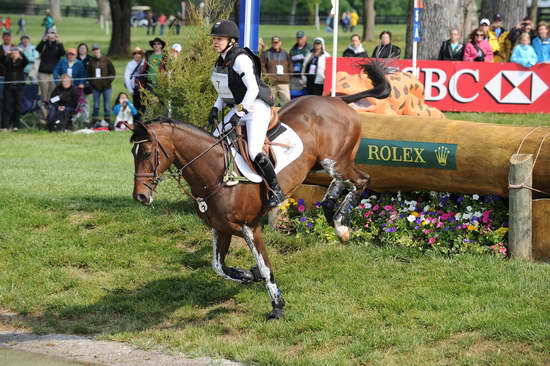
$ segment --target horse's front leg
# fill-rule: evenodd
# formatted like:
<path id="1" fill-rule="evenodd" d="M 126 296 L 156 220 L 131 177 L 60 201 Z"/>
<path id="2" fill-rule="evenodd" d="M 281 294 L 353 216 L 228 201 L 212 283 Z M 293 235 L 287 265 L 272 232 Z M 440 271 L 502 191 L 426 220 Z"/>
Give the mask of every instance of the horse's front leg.
<path id="1" fill-rule="evenodd" d="M 272 312 L 267 316 L 268 320 L 281 318 L 284 315 L 283 310 L 285 303 L 281 292 L 276 284 L 275 279 L 264 242 L 261 234 L 261 230 L 258 226 L 253 229 L 243 224 L 242 230 L 244 238 L 252 253 L 256 261 L 259 272 L 264 280 L 266 281 L 266 287 L 271 300 L 272 308 Z"/>
<path id="2" fill-rule="evenodd" d="M 213 238 L 213 248 L 212 267 L 217 274 L 227 279 L 242 283 L 250 283 L 250 282 L 262 280 L 258 275 L 255 276 L 251 271 L 243 269 L 230 267 L 225 267 L 225 260 L 231 241 L 232 234 L 224 233 L 214 229 L 212 230 Z"/>

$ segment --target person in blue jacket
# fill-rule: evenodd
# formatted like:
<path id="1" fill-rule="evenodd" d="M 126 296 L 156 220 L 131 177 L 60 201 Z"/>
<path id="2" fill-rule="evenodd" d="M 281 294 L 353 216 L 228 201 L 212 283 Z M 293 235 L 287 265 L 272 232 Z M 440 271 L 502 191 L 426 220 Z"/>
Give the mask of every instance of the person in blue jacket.
<path id="1" fill-rule="evenodd" d="M 75 86 L 82 89 L 85 83 L 86 73 L 83 63 L 77 58 L 77 52 L 75 48 L 69 48 L 66 52 L 66 58 L 60 59 L 53 71 L 53 75 L 56 85 L 59 85 L 59 80 L 61 75 L 65 74 L 69 75 L 72 79 Z"/>
<path id="2" fill-rule="evenodd" d="M 550 39 L 548 31 L 548 24 L 545 22 L 539 22 L 537 29 L 538 37 L 535 37 L 532 42 L 532 45 L 537 55 L 537 63 L 550 63 Z"/>
<path id="3" fill-rule="evenodd" d="M 521 65 L 528 68 L 534 66 L 537 62 L 537 56 L 534 49 L 530 44 L 530 37 L 529 33 L 524 32 L 519 36 L 517 45 L 514 47 L 510 61 Z"/>

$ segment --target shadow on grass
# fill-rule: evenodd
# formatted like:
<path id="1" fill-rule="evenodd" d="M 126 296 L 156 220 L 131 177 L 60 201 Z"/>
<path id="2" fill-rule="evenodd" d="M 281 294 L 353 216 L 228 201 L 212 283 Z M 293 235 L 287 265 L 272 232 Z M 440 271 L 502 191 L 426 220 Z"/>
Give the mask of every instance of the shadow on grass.
<path id="1" fill-rule="evenodd" d="M 171 277 L 155 280 L 135 289 L 119 288 L 113 289 L 95 303 L 87 305 L 65 306 L 57 304 L 46 309 L 40 316 L 34 317 L 26 315 L 22 321 L 36 333 L 56 332 L 76 334 L 115 334 L 123 332 L 143 331 L 176 327 L 183 327 L 187 325 L 210 321 L 219 317 L 229 316 L 239 310 L 229 304 L 229 300 L 241 291 L 241 285 L 213 278 L 204 271 L 196 271 L 188 275 Z"/>

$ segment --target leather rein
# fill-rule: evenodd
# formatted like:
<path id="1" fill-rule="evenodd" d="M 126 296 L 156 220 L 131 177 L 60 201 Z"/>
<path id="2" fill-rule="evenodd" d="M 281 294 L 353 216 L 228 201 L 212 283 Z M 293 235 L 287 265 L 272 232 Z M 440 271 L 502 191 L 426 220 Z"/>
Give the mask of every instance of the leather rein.
<path id="1" fill-rule="evenodd" d="M 235 128 L 233 127 L 217 138 L 216 142 L 178 169 L 173 170 L 173 162 L 168 169 L 172 178 L 177 182 L 182 191 L 196 202 L 200 212 L 205 213 L 208 208 L 206 201 L 221 189 L 223 186 L 221 179 L 217 182 L 216 186 L 210 193 L 203 197 L 197 197 L 187 190 L 181 182 L 181 178 L 183 178 L 183 172 L 186 168 L 206 154 L 217 145 L 220 143 L 226 155 L 226 148 L 224 140 L 227 136 Z M 152 142 L 154 147 L 154 161 L 152 173 L 134 173 L 134 178 L 138 180 L 147 179 L 151 181 L 143 184 L 153 192 L 156 192 L 155 188 L 162 180 L 162 176 L 158 174 L 158 168 L 160 164 L 160 153 L 161 151 L 168 160 L 169 156 L 165 149 L 160 142 L 154 131 L 146 129 L 150 138 L 133 142 L 134 146 L 148 141 Z M 178 161 L 183 162 L 183 160 L 175 148 L 174 153 Z M 204 191 L 208 191 L 208 185 L 203 186 Z M 172 129 L 177 127 L 171 124 Z M 133 156 L 136 157 L 136 152 Z"/>

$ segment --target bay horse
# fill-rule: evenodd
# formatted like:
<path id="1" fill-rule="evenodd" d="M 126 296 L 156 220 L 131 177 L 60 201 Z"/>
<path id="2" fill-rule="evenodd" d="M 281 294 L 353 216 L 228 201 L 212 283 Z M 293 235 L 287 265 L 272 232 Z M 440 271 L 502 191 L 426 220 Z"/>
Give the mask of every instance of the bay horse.
<path id="1" fill-rule="evenodd" d="M 265 184 L 240 184 L 228 187 L 221 182 L 225 171 L 224 153 L 227 148 L 222 140 L 193 125 L 164 118 L 158 118 L 151 121 L 135 123 L 130 141 L 135 145 L 132 150 L 135 166 L 133 199 L 149 206 L 153 200 L 153 195 L 163 173 L 175 165 L 179 176 L 186 180 L 190 189 L 188 193 L 196 202 L 196 210 L 201 219 L 212 228 L 213 240 L 212 267 L 217 274 L 227 279 L 243 283 L 264 281 L 273 307 L 267 319 L 277 319 L 283 316 L 284 299 L 277 285 L 262 235 L 260 221 L 267 211 L 267 192 Z M 370 179 L 368 175 L 357 168 L 354 161 L 360 143 L 361 129 L 358 114 L 348 104 L 366 97 L 387 98 L 391 89 L 381 64 L 372 62 L 362 66 L 373 82 L 374 88 L 353 95 L 333 97 L 323 96 L 304 96 L 285 105 L 279 112 L 280 120 L 292 128 L 301 138 L 304 148 L 303 153 L 277 176 L 287 198 L 303 181 L 312 168 L 320 165 L 333 179 L 323 200 L 322 205 L 327 221 L 335 226 L 338 236 L 343 240 L 349 239 L 349 230 L 345 222 L 346 217 L 357 204 Z M 225 266 L 225 260 L 233 235 L 244 238 L 257 264 L 249 270 Z M 340 205 L 335 206 L 344 191 L 348 192 Z"/>

